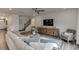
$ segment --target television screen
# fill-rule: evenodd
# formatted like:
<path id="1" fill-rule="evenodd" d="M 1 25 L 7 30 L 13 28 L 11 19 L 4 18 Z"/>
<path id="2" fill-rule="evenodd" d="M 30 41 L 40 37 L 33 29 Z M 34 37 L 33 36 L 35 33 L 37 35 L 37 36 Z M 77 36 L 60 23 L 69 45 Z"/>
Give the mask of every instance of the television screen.
<path id="1" fill-rule="evenodd" d="M 53 26 L 54 24 L 53 23 L 53 19 L 44 19 L 43 21 L 43 25 L 46 26 Z"/>

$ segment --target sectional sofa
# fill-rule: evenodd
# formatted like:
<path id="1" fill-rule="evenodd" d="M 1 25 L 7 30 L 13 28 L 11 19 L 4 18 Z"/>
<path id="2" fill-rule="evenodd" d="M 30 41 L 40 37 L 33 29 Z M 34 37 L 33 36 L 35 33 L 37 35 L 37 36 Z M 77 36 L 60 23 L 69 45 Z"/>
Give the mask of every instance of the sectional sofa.
<path id="1" fill-rule="evenodd" d="M 21 36 L 19 32 L 16 32 L 8 31 L 6 35 L 6 41 L 9 49 L 12 50 L 33 50 L 35 48 L 33 48 L 26 43 L 24 43 L 24 42 L 21 38 L 22 34 Z"/>

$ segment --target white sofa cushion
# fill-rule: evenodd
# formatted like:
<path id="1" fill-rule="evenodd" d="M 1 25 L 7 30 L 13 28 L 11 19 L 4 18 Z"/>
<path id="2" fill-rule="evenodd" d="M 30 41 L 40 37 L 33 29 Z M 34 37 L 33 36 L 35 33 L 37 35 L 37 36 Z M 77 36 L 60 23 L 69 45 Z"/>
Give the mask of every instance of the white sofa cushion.
<path id="1" fill-rule="evenodd" d="M 19 50 L 32 50 L 33 48 L 28 45 L 28 44 L 23 42 L 23 41 L 16 38 L 14 39 L 13 40 L 13 41 L 16 46 Z"/>
<path id="2" fill-rule="evenodd" d="M 6 37 L 6 41 L 9 49 L 12 50 L 17 50 L 16 46 L 15 45 L 11 39 L 7 34 Z"/>
<path id="3" fill-rule="evenodd" d="M 6 39 L 9 39 L 15 46 L 18 50 L 32 50 L 33 48 L 26 43 L 23 42 L 25 41 L 22 41 L 19 37 L 19 36 L 14 33 L 10 31 L 7 32 L 8 38 Z M 15 49 L 13 45 L 12 48 L 13 49 Z M 8 44 L 9 46 L 11 45 L 9 44 Z M 7 41 L 7 43 L 8 43 L 8 42 Z"/>

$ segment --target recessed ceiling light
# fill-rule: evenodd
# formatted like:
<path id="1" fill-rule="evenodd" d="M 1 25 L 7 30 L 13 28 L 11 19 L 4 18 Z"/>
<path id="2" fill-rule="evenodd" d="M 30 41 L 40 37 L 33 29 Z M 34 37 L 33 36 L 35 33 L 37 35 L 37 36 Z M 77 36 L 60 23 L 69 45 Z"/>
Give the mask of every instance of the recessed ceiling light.
<path id="1" fill-rule="evenodd" d="M 12 9 L 13 8 L 9 8 L 10 12 Z"/>

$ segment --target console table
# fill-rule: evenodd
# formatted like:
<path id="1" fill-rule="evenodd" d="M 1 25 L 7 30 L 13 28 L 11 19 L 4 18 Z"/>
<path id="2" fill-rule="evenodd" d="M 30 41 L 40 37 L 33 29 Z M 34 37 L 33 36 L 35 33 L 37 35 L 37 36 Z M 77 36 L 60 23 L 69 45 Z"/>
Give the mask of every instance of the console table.
<path id="1" fill-rule="evenodd" d="M 59 29 L 57 28 L 46 28 L 38 27 L 37 30 L 38 28 L 38 33 L 43 34 L 51 35 L 55 37 L 59 37 Z"/>

